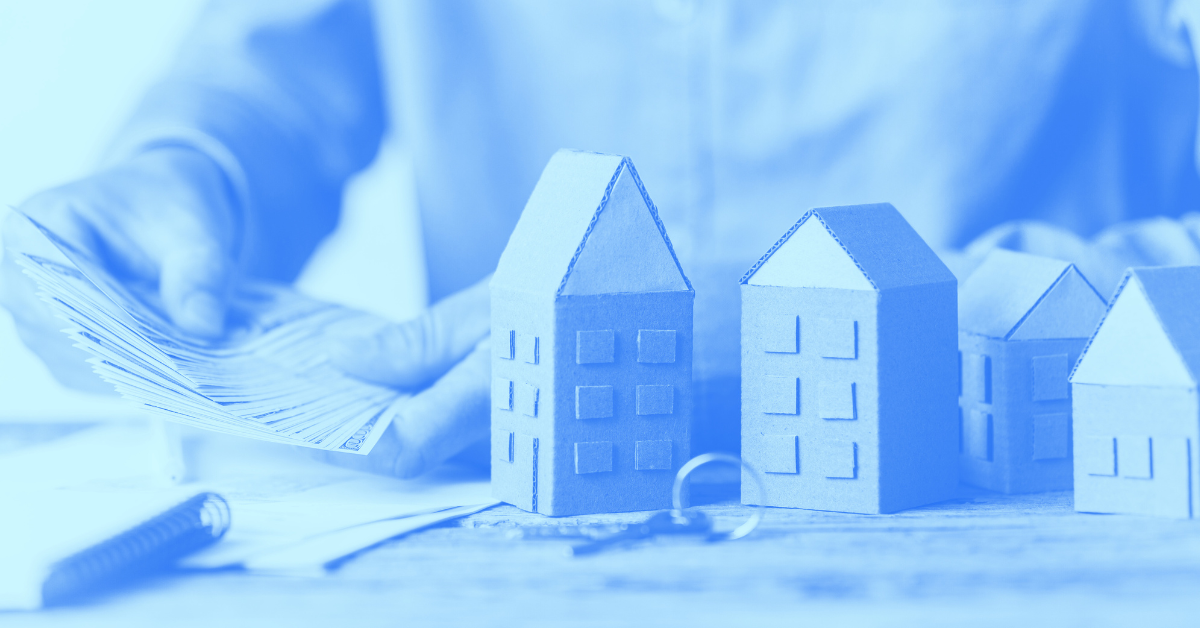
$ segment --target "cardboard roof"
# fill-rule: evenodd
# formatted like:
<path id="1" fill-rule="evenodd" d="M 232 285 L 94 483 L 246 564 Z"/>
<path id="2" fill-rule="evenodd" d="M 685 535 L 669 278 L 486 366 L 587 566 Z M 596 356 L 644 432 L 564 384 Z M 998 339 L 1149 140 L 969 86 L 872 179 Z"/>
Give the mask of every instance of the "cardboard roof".
<path id="1" fill-rule="evenodd" d="M 741 278 L 741 283 L 795 287 L 841 287 L 856 289 L 863 287 L 857 276 L 842 270 L 848 268 L 830 257 L 838 255 L 838 248 L 850 260 L 873 289 L 878 290 L 956 281 L 954 276 L 925 242 L 890 203 L 818 208 L 809 211 Z M 811 219 L 816 220 L 839 246 L 822 247 L 823 235 L 804 225 Z M 754 280 L 759 273 L 770 277 L 770 281 Z M 798 232 L 806 236 L 792 240 Z"/>
<path id="2" fill-rule="evenodd" d="M 962 331 L 1005 340 L 1019 340 L 1061 338 L 1089 338 L 1107 309 L 1104 299 L 1073 264 L 1061 260 L 1000 249 L 991 252 L 980 265 L 962 284 L 959 299 L 959 326 Z"/>
<path id="3" fill-rule="evenodd" d="M 1162 386 L 1179 385 L 1195 386 L 1200 380 L 1200 303 L 1200 266 L 1132 268 L 1127 271 L 1099 327 L 1085 348 L 1071 376 L 1071 381 L 1077 383 Z"/>
<path id="4" fill-rule="evenodd" d="M 692 286 L 682 270 L 658 213 L 629 157 L 563 149 L 552 156 L 533 191 L 499 261 L 491 286 L 550 295 L 571 295 L 677 291 L 692 291 Z"/>

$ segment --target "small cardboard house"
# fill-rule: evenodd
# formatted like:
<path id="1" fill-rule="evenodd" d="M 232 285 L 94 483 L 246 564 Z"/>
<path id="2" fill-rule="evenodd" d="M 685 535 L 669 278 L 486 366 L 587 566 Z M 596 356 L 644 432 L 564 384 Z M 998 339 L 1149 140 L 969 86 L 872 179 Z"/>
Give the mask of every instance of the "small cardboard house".
<path id="1" fill-rule="evenodd" d="M 765 475 L 765 496 L 744 472 L 741 497 L 744 503 L 863 513 L 886 513 L 952 498 L 957 484 L 956 368 L 957 360 L 957 280 L 892 205 L 880 204 L 813 209 L 805 214 L 742 278 L 742 458 Z"/>
<path id="2" fill-rule="evenodd" d="M 959 297 L 959 330 L 960 479 L 967 483 L 1008 494 L 1071 489 L 1073 474 L 1071 451 L 1071 411 L 1068 374 L 1106 310 L 1106 302 L 1073 264 L 1063 261 L 1000 249 L 992 252 L 963 283 Z"/>
<path id="3" fill-rule="evenodd" d="M 1200 400 L 1196 389 L 1200 378 L 1200 266 L 1131 269 L 1126 273 L 1101 323 L 1087 345 L 1070 378 L 1073 400 L 1075 510 L 1085 512 L 1137 514 L 1181 518 L 1194 518 L 1200 483 L 1197 445 L 1200 441 Z"/>
<path id="4" fill-rule="evenodd" d="M 491 281 L 492 359 L 492 486 L 495 497 L 525 510 L 554 516 L 669 508 L 674 474 L 689 458 L 694 290 L 679 264 L 659 216 L 629 158 L 618 156 L 562 150 L 551 158 L 524 209 Z"/>

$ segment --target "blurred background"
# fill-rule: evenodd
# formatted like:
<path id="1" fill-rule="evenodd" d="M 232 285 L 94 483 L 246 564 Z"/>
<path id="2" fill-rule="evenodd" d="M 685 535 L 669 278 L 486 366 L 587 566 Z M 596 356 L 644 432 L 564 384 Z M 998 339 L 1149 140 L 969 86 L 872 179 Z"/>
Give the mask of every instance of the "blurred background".
<path id="1" fill-rule="evenodd" d="M 148 86 L 164 71 L 204 2 L 200 0 L 49 0 L 42 2 L 0 0 L 0 212 L 6 213 L 36 192 L 84 175 L 96 166 L 112 137 Z M 308 294 L 400 320 L 416 315 L 428 300 L 408 156 L 401 146 L 386 143 L 373 166 L 359 175 L 347 189 L 339 228 L 324 242 L 299 279 L 299 288 Z M 61 387 L 41 362 L 21 344 L 9 313 L 0 307 L 0 422 L 107 420 L 137 418 L 137 409 L 116 397 L 98 397 Z"/>

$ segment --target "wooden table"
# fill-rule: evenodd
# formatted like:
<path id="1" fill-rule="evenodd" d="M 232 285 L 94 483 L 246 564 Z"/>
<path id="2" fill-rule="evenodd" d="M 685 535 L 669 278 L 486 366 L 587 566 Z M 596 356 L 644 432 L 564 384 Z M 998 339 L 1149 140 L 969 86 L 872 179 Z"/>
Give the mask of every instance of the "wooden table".
<path id="1" fill-rule="evenodd" d="M 745 540 L 707 545 L 691 539 L 663 539 L 576 560 L 563 555 L 568 542 L 518 539 L 524 527 L 637 520 L 636 514 L 550 519 L 504 506 L 384 544 L 351 559 L 328 576 L 308 578 L 268 576 L 240 572 L 178 573 L 79 607 L 32 613 L 0 613 L 0 626 L 484 626 L 853 626 L 857 625 L 990 626 L 1200 626 L 1200 522 L 1076 514 L 1068 492 L 1011 497 L 966 489 L 959 500 L 886 517 L 769 508 L 761 528 Z M 720 501 L 700 507 L 730 528 L 748 511 L 729 499 L 736 486 L 708 488 Z"/>

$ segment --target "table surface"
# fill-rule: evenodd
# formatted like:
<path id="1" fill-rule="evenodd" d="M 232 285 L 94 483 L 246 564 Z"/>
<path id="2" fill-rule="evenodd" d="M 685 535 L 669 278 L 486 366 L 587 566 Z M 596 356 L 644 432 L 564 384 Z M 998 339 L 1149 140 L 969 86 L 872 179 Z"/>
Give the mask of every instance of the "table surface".
<path id="1" fill-rule="evenodd" d="M 522 530 L 532 527 L 637 521 L 645 513 L 552 519 L 502 506 L 438 527 L 395 539 L 353 557 L 324 577 L 281 577 L 235 571 L 174 574 L 73 607 L 33 613 L 0 613 L 0 626 L 388 626 L 411 625 L 518 626 L 598 625 L 741 626 L 854 625 L 992 626 L 1200 625 L 1200 522 L 1074 513 L 1070 492 L 1009 496 L 964 488 L 960 499 L 893 515 L 874 516 L 769 508 L 759 529 L 743 540 L 709 545 L 692 538 L 659 539 L 583 558 L 567 557 L 568 541 L 521 539 Z M 749 511 L 736 503 L 736 485 L 711 485 L 694 490 L 719 527 L 733 528 Z"/>

